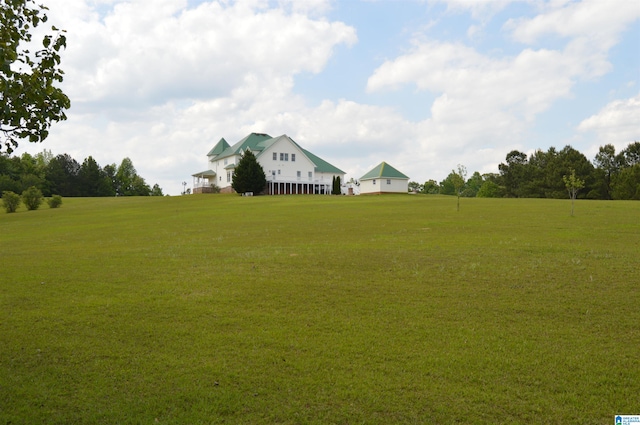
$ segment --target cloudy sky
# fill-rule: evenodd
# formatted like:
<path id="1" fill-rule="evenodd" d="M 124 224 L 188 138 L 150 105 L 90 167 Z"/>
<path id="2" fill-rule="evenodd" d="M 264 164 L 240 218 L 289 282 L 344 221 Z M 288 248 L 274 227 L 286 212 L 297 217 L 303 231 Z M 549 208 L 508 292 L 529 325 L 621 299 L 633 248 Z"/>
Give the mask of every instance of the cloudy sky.
<path id="1" fill-rule="evenodd" d="M 599 146 L 610 142 L 619 150 L 640 137 L 640 2 L 633 0 L 540 1 L 482 0 L 362 0 L 215 0 L 43 0 L 49 8 L 50 23 L 67 30 L 68 44 L 61 60 L 66 76 L 63 88 L 73 103 L 66 121 L 53 126 L 50 137 L 42 144 L 23 143 L 14 154 L 50 149 L 54 154 L 67 153 L 80 162 L 91 154 L 102 167 L 129 157 L 150 186 L 157 182 L 167 194 L 177 195 L 193 173 L 207 169 L 206 154 L 222 136 L 232 144 L 251 132 L 263 132 L 275 136 L 287 134 L 306 148 L 347 172 L 347 178 L 357 178 L 384 160 L 418 181 L 441 180 L 460 163 L 470 171 L 497 172 L 507 153 L 515 148 L 526 152 L 570 145 L 593 158 Z"/>

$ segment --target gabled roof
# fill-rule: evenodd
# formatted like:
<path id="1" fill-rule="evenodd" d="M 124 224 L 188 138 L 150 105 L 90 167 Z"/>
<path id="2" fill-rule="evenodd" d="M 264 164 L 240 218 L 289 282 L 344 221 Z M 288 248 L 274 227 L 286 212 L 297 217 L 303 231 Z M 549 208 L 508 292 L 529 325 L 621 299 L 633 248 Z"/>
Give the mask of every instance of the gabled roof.
<path id="1" fill-rule="evenodd" d="M 362 180 L 367 180 L 377 178 L 388 178 L 405 179 L 409 179 L 409 177 L 405 175 L 384 161 L 375 167 L 359 179 Z"/>
<path id="2" fill-rule="evenodd" d="M 272 138 L 268 134 L 258 133 L 252 133 L 247 136 L 232 146 L 226 148 L 216 159 L 223 158 L 240 154 L 248 149 L 255 153 L 263 150 L 263 146 L 259 146 L 259 143 L 268 140 Z"/>
<path id="3" fill-rule="evenodd" d="M 207 155 L 208 156 L 215 156 L 219 155 L 228 148 L 230 147 L 230 146 L 227 141 L 223 138 L 221 138 L 219 142 L 211 149 Z"/>

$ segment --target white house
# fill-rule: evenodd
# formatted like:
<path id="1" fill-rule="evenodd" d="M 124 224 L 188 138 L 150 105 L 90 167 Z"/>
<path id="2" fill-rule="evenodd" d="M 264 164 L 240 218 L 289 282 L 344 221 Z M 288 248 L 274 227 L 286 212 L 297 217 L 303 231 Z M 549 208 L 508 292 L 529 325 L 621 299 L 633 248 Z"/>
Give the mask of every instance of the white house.
<path id="1" fill-rule="evenodd" d="M 372 194 L 395 193 L 408 193 L 408 177 L 384 161 L 360 178 L 360 187 L 359 185 L 360 194 Z"/>
<path id="2" fill-rule="evenodd" d="M 299 146 L 295 141 L 286 135 L 282 135 L 274 138 L 267 134 L 257 133 L 251 133 L 231 147 L 223 137 L 207 154 L 209 169 L 193 175 L 193 193 L 210 193 L 214 184 L 218 186 L 222 192 L 230 193 L 234 191 L 231 187 L 233 176 L 233 170 L 245 151 L 249 150 L 253 153 L 265 172 L 267 183 L 266 194 L 330 194 L 334 177 L 340 176 L 341 181 L 346 173 Z"/>

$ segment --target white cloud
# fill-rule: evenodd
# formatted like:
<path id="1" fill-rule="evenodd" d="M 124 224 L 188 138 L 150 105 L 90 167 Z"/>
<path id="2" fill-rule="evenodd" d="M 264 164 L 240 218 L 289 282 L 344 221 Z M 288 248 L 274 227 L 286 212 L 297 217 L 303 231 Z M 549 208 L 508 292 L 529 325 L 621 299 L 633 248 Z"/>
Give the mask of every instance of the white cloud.
<path id="1" fill-rule="evenodd" d="M 576 75 L 586 79 L 593 79 L 610 72 L 612 66 L 608 60 L 608 54 L 610 49 L 619 42 L 620 35 L 626 28 L 640 17 L 640 8 L 634 1 L 621 1 L 614 4 L 598 0 L 586 0 L 579 2 L 570 2 L 560 1 L 542 5 L 543 12 L 532 18 L 520 18 L 507 20 L 503 28 L 510 32 L 514 40 L 528 44 L 536 44 L 544 41 L 546 37 L 560 37 L 568 40 L 564 51 L 567 57 L 573 60 L 573 68 L 578 68 Z"/>
<path id="2" fill-rule="evenodd" d="M 397 87 L 402 84 L 414 84 L 420 89 L 429 91 L 439 95 L 431 107 L 432 117 L 436 125 L 448 124 L 452 126 L 453 135 L 470 123 L 483 124 L 487 132 L 493 129 L 502 131 L 505 125 L 518 127 L 531 121 L 536 115 L 547 109 L 554 100 L 569 95 L 575 73 L 580 71 L 573 66 L 573 58 L 556 51 L 524 49 L 517 57 L 497 59 L 482 55 L 473 49 L 462 44 L 431 41 L 419 44 L 412 52 L 382 64 L 368 80 L 367 89 L 372 92 Z"/>
<path id="3" fill-rule="evenodd" d="M 607 144 L 612 144 L 618 149 L 623 149 L 630 143 L 634 141 L 640 141 L 640 94 L 628 99 L 615 100 L 609 103 L 596 114 L 582 121 L 578 126 L 578 130 L 582 132 L 595 132 L 597 136 L 598 147 Z"/>
<path id="4" fill-rule="evenodd" d="M 68 50 L 64 58 L 68 80 L 74 80 L 67 93 L 78 103 L 105 102 L 123 107 L 161 104 L 171 99 L 203 99 L 228 95 L 233 89 L 243 85 L 248 76 L 259 79 L 264 85 L 275 79 L 286 79 L 302 72 L 316 73 L 322 70 L 336 45 L 356 43 L 355 29 L 342 23 L 310 18 L 297 12 L 288 13 L 282 9 L 264 9 L 260 3 L 236 2 L 226 6 L 216 2 L 201 3 L 196 9 L 185 9 L 186 1 L 169 0 L 157 1 L 141 0 L 117 3 L 104 17 L 89 12 L 83 3 L 74 2 L 77 15 L 71 16 L 66 12 L 67 0 L 56 0 L 51 7 L 52 11 L 62 10 L 60 19 L 69 19 L 59 24 L 68 30 Z"/>
<path id="5" fill-rule="evenodd" d="M 510 19 L 505 25 L 505 29 L 511 30 L 514 38 L 521 42 L 531 44 L 548 35 L 572 38 L 588 38 L 595 49 L 608 49 L 616 42 L 621 31 L 640 17 L 640 8 L 635 1 L 624 0 L 613 3 L 600 0 L 584 0 L 580 2 L 568 2 L 562 1 L 543 4 L 543 12 L 531 19 L 527 18 Z"/>

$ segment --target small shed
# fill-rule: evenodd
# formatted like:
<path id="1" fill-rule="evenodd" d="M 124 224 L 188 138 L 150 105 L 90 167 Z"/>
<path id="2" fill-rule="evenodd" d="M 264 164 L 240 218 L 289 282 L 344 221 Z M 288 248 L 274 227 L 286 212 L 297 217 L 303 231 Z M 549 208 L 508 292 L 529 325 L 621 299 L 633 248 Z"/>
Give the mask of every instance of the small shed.
<path id="1" fill-rule="evenodd" d="M 409 177 L 404 174 L 385 162 L 382 162 L 360 178 L 360 194 L 373 194 L 396 193 L 408 193 L 408 187 Z"/>

